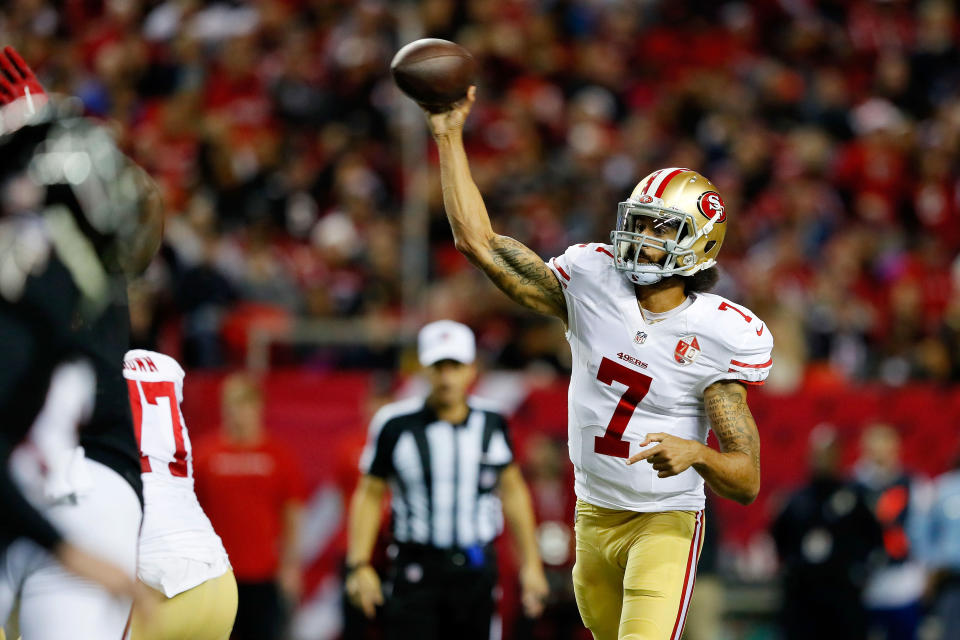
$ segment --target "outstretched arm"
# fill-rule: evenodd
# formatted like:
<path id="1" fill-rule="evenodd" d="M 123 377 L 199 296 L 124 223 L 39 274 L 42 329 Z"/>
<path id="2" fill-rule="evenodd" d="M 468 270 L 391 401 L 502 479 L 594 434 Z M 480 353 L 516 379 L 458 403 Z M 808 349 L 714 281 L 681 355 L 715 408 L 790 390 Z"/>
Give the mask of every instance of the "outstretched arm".
<path id="1" fill-rule="evenodd" d="M 497 234 L 493 230 L 483 199 L 471 175 L 462 137 L 463 126 L 475 99 L 475 87 L 471 87 L 466 98 L 458 103 L 449 111 L 439 114 L 427 113 L 429 127 L 438 146 L 444 204 L 458 250 L 485 273 L 491 281 L 514 301 L 532 310 L 557 317 L 566 322 L 567 318 L 566 303 L 559 280 L 537 254 L 515 239 Z"/>

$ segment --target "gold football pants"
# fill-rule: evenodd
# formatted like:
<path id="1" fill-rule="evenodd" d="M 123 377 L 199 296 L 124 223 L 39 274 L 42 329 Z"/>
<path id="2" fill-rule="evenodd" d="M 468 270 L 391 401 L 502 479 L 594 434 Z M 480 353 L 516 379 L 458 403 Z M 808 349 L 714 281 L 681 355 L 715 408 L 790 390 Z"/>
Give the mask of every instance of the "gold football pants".
<path id="1" fill-rule="evenodd" d="M 703 538 L 703 511 L 671 511 L 643 513 L 603 508 L 578 500 L 576 523 L 576 562 L 572 572 L 577 603 L 583 622 L 597 640 L 679 640 L 688 608 Z"/>
<path id="2" fill-rule="evenodd" d="M 226 573 L 170 598 L 161 595 L 162 601 L 147 620 L 142 619 L 134 609 L 130 640 L 229 640 L 236 616 L 238 599 L 236 581 L 232 570 Z"/>

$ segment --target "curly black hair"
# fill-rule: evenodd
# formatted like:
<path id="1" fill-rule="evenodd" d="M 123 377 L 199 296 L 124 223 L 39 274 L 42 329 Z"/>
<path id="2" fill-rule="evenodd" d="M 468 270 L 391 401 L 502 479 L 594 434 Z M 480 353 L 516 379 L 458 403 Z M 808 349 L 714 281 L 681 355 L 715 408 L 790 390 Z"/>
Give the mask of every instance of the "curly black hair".
<path id="1" fill-rule="evenodd" d="M 682 278 L 684 283 L 684 290 L 685 294 L 708 291 L 716 285 L 719 279 L 719 272 L 718 267 L 714 266 L 707 269 L 699 271 L 691 276 L 672 276 Z"/>

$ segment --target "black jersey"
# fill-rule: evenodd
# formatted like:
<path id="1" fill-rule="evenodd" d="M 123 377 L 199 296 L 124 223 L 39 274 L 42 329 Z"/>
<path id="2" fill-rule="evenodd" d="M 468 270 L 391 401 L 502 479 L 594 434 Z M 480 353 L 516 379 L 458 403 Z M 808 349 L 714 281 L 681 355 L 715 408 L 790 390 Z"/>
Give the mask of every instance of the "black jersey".
<path id="1" fill-rule="evenodd" d="M 122 373 L 123 359 L 130 346 L 130 329 L 125 277 L 116 274 L 111 285 L 111 299 L 104 312 L 91 322 L 84 323 L 77 331 L 83 352 L 88 356 L 96 372 L 97 384 L 95 404 L 91 420 L 80 430 L 80 444 L 84 447 L 86 456 L 108 466 L 125 478 L 135 490 L 142 504 L 142 483 L 140 473 L 139 450 L 133 427 L 127 385 Z"/>
<path id="2" fill-rule="evenodd" d="M 12 450 L 24 439 L 46 399 L 52 374 L 59 364 L 76 358 L 90 362 L 97 377 L 97 388 L 93 413 L 88 423 L 80 427 L 79 440 L 87 456 L 113 469 L 131 484 L 142 503 L 142 488 L 139 465 L 139 453 L 134 434 L 126 384 L 122 375 L 122 359 L 129 347 L 129 325 L 124 277 L 100 272 L 108 284 L 96 300 L 81 291 L 80 275 L 62 262 L 53 246 L 39 242 L 34 256 L 13 263 L 12 253 L 24 244 L 22 238 L 38 239 L 31 227 L 36 221 L 28 216 L 15 221 L 5 220 L 0 226 L 0 235 L 6 234 L 6 241 L 0 241 L 0 336 L 0 430 L 0 514 L 0 545 L 23 535 L 50 549 L 61 539 L 54 527 L 25 499 L 10 474 L 7 463 Z M 4 280 L 5 273 L 20 272 L 19 276 Z"/>
<path id="3" fill-rule="evenodd" d="M 32 262 L 9 282 L 0 285 L 0 416 L 0 485 L 0 540 L 7 542 L 19 536 L 26 536 L 49 549 L 62 539 L 59 533 L 23 496 L 11 476 L 8 463 L 12 450 L 26 435 L 45 401 L 52 373 L 60 363 L 80 355 L 71 331 L 82 297 L 71 274 L 48 245 L 37 248 L 39 254 L 28 259 Z M 6 254 L 0 262 L 9 272 L 13 271 L 10 260 L 16 241 L 11 241 L 0 247 Z M 6 240 L 22 231 L 8 221 L 0 230 L 0 235 L 6 233 Z"/>
<path id="4" fill-rule="evenodd" d="M 26 436 L 47 397 L 52 376 L 59 365 L 74 357 L 89 363 L 96 375 L 96 398 L 91 420 L 80 428 L 79 441 L 89 458 L 107 465 L 128 480 L 142 502 L 138 452 L 122 369 L 123 357 L 129 346 L 129 325 L 124 277 L 120 272 L 126 244 L 137 241 L 150 190 L 142 170 L 119 150 L 109 132 L 94 121 L 82 117 L 72 101 L 53 99 L 32 115 L 12 112 L 0 141 L 0 413 L 0 538 L 25 535 L 50 548 L 58 538 L 57 532 L 22 496 L 10 477 L 6 464 L 12 449 Z"/>

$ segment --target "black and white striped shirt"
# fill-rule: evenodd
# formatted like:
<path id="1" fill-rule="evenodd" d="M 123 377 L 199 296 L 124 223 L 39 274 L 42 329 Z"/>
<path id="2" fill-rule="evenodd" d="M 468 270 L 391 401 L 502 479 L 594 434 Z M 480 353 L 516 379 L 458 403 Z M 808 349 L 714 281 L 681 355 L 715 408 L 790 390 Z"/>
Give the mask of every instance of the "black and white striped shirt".
<path id="1" fill-rule="evenodd" d="M 484 408 L 480 401 L 468 400 L 470 411 L 465 421 L 456 425 L 440 420 L 421 398 L 389 404 L 380 409 L 371 422 L 369 438 L 360 463 L 361 472 L 388 480 L 392 493 L 392 531 L 396 541 L 429 545 L 441 548 L 463 548 L 490 543 L 503 529 L 503 516 L 500 501 L 495 492 L 500 473 L 514 458 L 505 418 L 497 412 Z"/>

